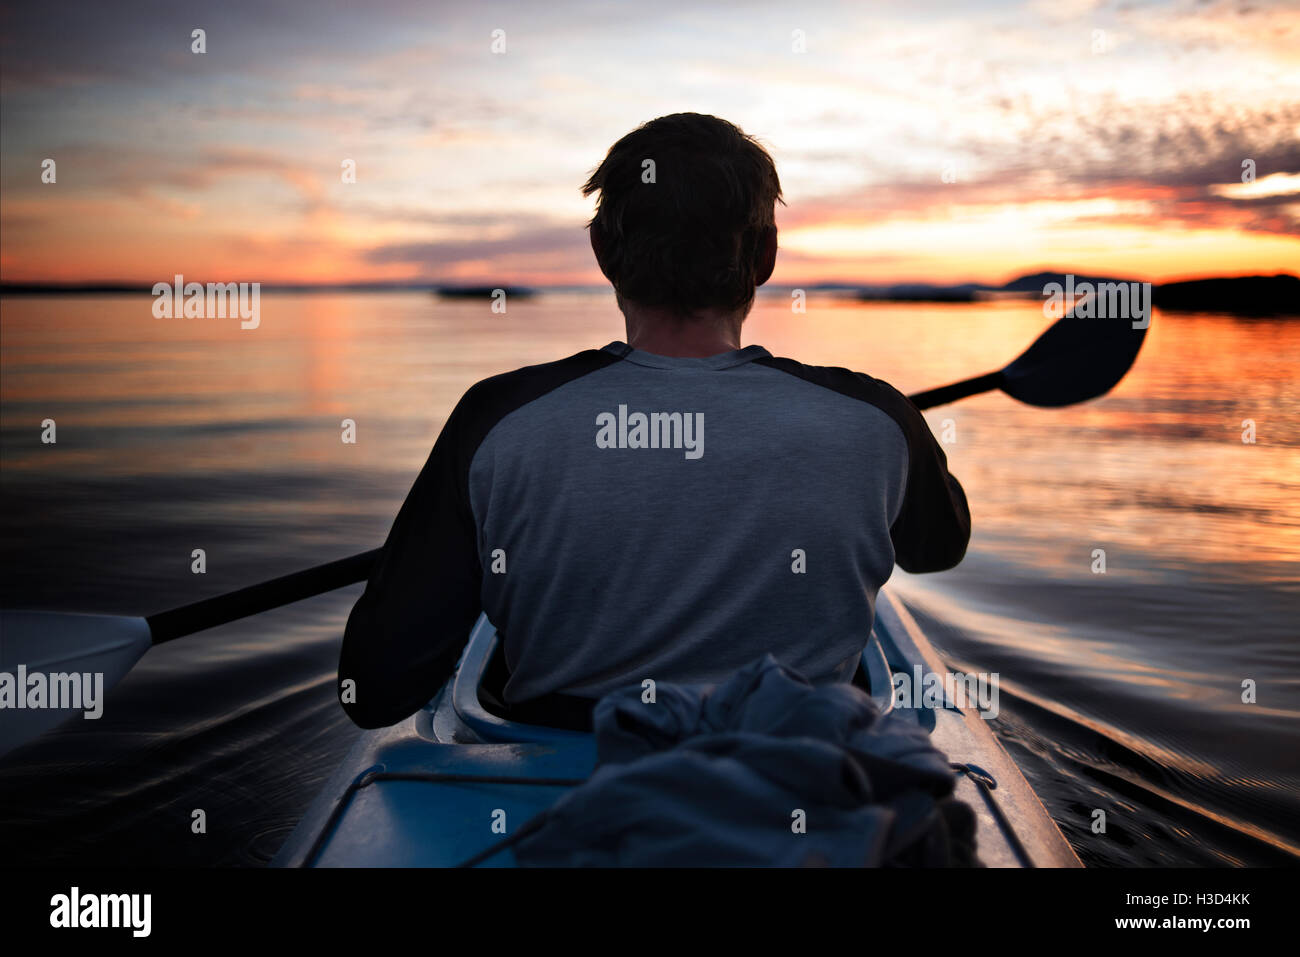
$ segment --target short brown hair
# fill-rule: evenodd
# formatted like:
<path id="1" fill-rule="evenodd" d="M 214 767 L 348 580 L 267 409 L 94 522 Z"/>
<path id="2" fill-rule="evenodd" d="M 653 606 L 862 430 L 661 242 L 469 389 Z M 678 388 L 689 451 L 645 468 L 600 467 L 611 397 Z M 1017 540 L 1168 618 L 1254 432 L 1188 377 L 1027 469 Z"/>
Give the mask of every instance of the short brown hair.
<path id="1" fill-rule="evenodd" d="M 732 123 L 710 115 L 679 112 L 650 121 L 618 140 L 582 188 L 584 197 L 600 191 L 596 212 L 589 226 L 600 231 L 602 266 L 620 298 L 651 306 L 668 307 L 687 313 L 704 308 L 748 308 L 756 289 L 756 262 L 765 229 L 774 226 L 775 203 L 781 200 L 781 188 L 773 160 L 764 147 Z M 645 160 L 653 160 L 654 182 L 644 182 Z"/>

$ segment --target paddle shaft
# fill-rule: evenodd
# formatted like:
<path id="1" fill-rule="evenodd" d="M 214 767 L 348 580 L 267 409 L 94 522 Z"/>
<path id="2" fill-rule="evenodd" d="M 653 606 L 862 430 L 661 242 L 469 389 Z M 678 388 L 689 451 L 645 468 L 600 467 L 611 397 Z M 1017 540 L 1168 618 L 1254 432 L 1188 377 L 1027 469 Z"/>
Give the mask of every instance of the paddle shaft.
<path id="1" fill-rule="evenodd" d="M 372 550 L 217 596 L 146 617 L 155 645 L 359 582 L 368 578 L 381 550 Z M 1003 374 L 999 371 L 912 395 L 910 399 L 918 408 L 925 409 L 998 388 Z"/>
<path id="2" fill-rule="evenodd" d="M 946 404 L 971 396 L 1000 388 L 1003 382 L 1003 371 L 999 371 L 975 377 L 942 387 L 914 394 L 908 397 L 920 410 Z"/>
<path id="3" fill-rule="evenodd" d="M 352 584 L 367 579 L 381 550 L 374 549 L 353 556 L 320 565 L 221 595 L 146 617 L 155 645 Z"/>

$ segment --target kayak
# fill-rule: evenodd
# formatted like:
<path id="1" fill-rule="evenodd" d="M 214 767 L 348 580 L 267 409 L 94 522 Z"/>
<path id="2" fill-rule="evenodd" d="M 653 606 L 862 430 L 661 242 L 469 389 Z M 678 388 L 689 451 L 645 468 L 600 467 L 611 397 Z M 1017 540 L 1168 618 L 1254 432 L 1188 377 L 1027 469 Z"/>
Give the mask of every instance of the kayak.
<path id="1" fill-rule="evenodd" d="M 474 862 L 486 866 L 514 865 L 509 834 L 586 779 L 595 767 L 594 737 L 586 732 L 510 722 L 485 707 L 478 690 L 491 676 L 499 641 L 488 618 L 480 615 L 453 677 L 424 708 L 395 726 L 364 732 L 340 766 L 335 770 L 271 864 L 283 867 L 442 867 Z M 983 865 L 1000 867 L 1080 867 L 1079 859 L 981 715 L 948 689 L 896 702 L 896 676 L 945 675 L 947 670 L 906 607 L 885 590 L 879 594 L 874 632 L 863 654 L 859 682 L 883 710 L 894 710 L 924 727 L 958 773 L 956 795 L 975 811 L 977 852 Z"/>

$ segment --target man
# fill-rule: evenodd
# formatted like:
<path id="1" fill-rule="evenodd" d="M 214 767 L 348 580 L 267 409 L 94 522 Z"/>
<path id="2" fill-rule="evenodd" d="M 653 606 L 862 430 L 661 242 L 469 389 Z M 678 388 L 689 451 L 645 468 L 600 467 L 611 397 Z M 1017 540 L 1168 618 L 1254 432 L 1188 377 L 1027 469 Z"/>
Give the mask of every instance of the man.
<path id="1" fill-rule="evenodd" d="M 485 611 L 502 636 L 507 670 L 503 702 L 516 717 L 544 713 L 546 702 L 589 702 L 623 684 L 642 681 L 715 682 L 766 652 L 816 682 L 851 679 L 872 628 L 875 596 L 896 563 L 912 573 L 950 568 L 963 558 L 970 532 L 965 496 L 917 408 L 885 382 L 843 369 L 810 367 L 741 343 L 741 325 L 774 267 L 777 245 L 774 209 L 782 194 L 772 158 L 756 141 L 720 118 L 686 112 L 656 119 L 618 140 L 583 189 L 600 197 L 590 228 L 591 247 L 625 317 L 627 341 L 496 376 L 473 385 L 454 409 L 399 514 L 372 575 L 347 624 L 338 678 L 355 682 L 344 709 L 362 728 L 392 724 L 423 706 L 450 675 L 476 617 Z"/>

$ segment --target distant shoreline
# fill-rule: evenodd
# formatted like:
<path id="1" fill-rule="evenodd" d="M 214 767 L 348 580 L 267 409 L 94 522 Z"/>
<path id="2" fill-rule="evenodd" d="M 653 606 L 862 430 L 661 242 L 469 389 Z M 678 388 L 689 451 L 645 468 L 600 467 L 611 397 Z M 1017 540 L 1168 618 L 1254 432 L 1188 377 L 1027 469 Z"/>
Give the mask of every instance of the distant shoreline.
<path id="1" fill-rule="evenodd" d="M 1166 312 L 1217 312 L 1256 317 L 1300 315 L 1300 278 L 1285 273 L 1272 276 L 1211 277 L 1153 285 L 1154 306 Z M 1065 273 L 1043 271 L 1022 276 L 999 286 L 977 283 L 945 285 L 920 283 L 869 285 L 833 282 L 768 286 L 759 291 L 765 297 L 789 294 L 798 288 L 808 293 L 834 294 L 861 302 L 916 303 L 969 303 L 1001 299 L 1039 297 L 1047 283 L 1061 281 Z M 326 284 L 264 283 L 264 291 L 309 294 L 416 292 L 448 299 L 490 298 L 495 289 L 503 289 L 512 299 L 559 294 L 609 294 L 608 285 L 529 286 L 476 284 L 461 285 L 427 282 L 367 282 Z M 0 297 L 104 295 L 152 295 L 153 284 L 112 282 L 24 283 L 0 282 Z M 1075 274 L 1075 282 L 1133 282 L 1138 280 Z"/>

